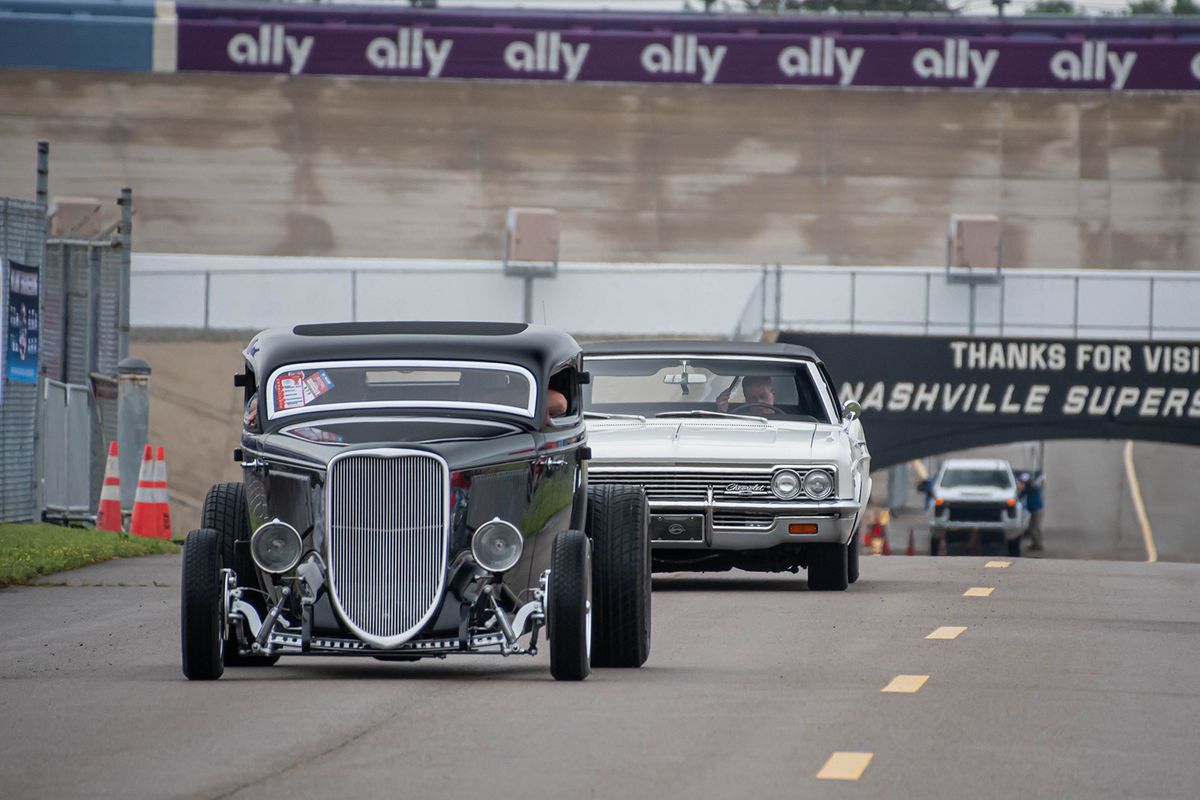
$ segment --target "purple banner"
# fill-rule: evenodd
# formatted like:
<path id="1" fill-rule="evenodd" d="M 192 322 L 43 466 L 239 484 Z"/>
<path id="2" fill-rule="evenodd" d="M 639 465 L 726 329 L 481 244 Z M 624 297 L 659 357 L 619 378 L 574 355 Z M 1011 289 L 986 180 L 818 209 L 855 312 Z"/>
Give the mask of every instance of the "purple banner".
<path id="1" fill-rule="evenodd" d="M 650 82 L 847 86 L 1200 91 L 1200 37 L 1120 38 L 1121 29 L 1094 30 L 1099 36 L 999 33 L 981 25 L 975 35 L 933 35 L 911 31 L 895 34 L 855 30 L 835 34 L 746 30 L 737 33 L 581 28 L 574 19 L 563 19 L 560 31 L 499 26 L 430 24 L 430 16 L 404 15 L 397 23 L 378 15 L 352 17 L 332 12 L 305 15 L 225 14 L 203 17 L 189 16 L 181 9 L 178 27 L 178 70 L 514 80 Z"/>

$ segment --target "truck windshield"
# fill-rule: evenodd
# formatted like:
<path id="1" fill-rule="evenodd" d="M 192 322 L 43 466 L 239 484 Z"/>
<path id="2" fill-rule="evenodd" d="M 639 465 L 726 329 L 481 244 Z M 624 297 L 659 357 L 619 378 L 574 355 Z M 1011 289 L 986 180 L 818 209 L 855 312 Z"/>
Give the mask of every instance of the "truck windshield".
<path id="1" fill-rule="evenodd" d="M 595 356 L 587 358 L 586 367 L 592 378 L 591 384 L 585 386 L 584 409 L 597 414 L 653 416 L 708 412 L 800 421 L 836 422 L 832 396 L 811 363 L 784 359 L 755 359 L 739 357 L 665 355 L 661 356 Z"/>
<path id="2" fill-rule="evenodd" d="M 1013 487 L 1012 476 L 1008 471 L 996 468 L 958 468 L 945 470 L 939 485 L 944 488 L 954 488 L 968 486 L 973 486 L 1009 489 Z"/>
<path id="3" fill-rule="evenodd" d="M 351 409 L 408 408 L 433 409 L 481 409 L 534 417 L 536 383 L 528 371 L 519 366 L 478 362 L 390 360 L 385 361 L 327 362 L 289 365 L 275 371 L 267 385 L 267 403 L 269 418 L 277 418 L 306 413 Z"/>

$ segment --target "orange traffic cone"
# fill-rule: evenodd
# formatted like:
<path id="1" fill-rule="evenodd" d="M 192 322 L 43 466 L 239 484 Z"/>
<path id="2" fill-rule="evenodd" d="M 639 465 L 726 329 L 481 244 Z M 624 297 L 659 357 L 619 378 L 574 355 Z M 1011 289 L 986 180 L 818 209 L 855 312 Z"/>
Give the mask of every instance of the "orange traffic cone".
<path id="1" fill-rule="evenodd" d="M 915 556 L 916 554 L 914 531 L 911 527 L 910 529 L 908 543 L 906 554 L 908 556 Z"/>
<path id="2" fill-rule="evenodd" d="M 123 519 L 120 504 L 120 487 L 118 453 L 118 443 L 114 440 L 110 444 L 105 470 L 96 523 L 96 530 L 119 532 L 123 531 Z"/>
<path id="3" fill-rule="evenodd" d="M 136 535 L 151 538 L 159 538 L 159 528 L 161 524 L 161 515 L 156 512 L 156 493 L 154 489 L 154 476 L 155 470 L 153 448 L 147 444 L 144 449 L 132 514 L 130 532 Z"/>
<path id="4" fill-rule="evenodd" d="M 871 536 L 871 555 L 884 555 L 883 547 L 884 548 L 886 541 L 883 536 L 883 529 L 877 521 L 872 527 Z"/>
<path id="5" fill-rule="evenodd" d="M 155 490 L 157 497 L 156 513 L 161 520 L 158 531 L 159 537 L 165 539 L 171 539 L 173 533 L 172 529 L 165 452 L 165 448 L 160 446 L 157 450 L 155 465 Z"/>

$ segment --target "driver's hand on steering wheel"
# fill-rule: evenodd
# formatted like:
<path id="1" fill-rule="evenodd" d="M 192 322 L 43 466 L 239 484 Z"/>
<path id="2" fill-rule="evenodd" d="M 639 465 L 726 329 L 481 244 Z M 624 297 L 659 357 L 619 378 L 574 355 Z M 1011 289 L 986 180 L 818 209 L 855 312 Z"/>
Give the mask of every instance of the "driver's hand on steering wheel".
<path id="1" fill-rule="evenodd" d="M 723 413 L 728 412 L 731 392 L 733 387 L 732 386 L 718 394 L 715 399 L 715 405 L 717 410 Z"/>

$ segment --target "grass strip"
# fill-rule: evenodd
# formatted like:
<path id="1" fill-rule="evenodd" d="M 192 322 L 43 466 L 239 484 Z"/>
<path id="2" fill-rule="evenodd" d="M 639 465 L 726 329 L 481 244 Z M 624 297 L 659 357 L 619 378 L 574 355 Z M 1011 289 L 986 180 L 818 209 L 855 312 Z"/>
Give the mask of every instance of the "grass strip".
<path id="1" fill-rule="evenodd" d="M 30 523 L 26 524 L 0 524 L 0 588 L 28 583 L 42 576 L 113 559 L 146 555 L 178 553 L 179 546 L 169 541 L 132 536 L 128 534 L 44 524 Z"/>

